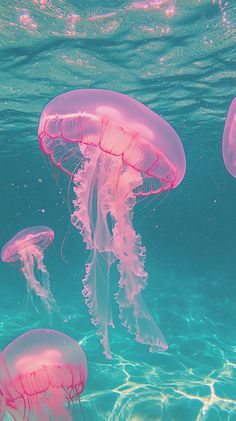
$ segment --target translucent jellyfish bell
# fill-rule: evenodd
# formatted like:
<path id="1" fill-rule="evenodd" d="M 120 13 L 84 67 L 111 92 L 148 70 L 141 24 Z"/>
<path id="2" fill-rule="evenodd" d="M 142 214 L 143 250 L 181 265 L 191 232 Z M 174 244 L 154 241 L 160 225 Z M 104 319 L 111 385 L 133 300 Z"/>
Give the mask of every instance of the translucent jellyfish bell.
<path id="1" fill-rule="evenodd" d="M 113 91 L 93 89 L 85 89 L 68 92 L 53 99 L 45 108 L 41 116 L 38 133 L 41 147 L 50 157 L 54 164 L 70 174 L 74 174 L 78 166 L 82 167 L 84 154 L 88 154 L 89 145 L 95 146 L 109 155 L 119 157 L 119 161 L 140 171 L 144 180 L 150 177 L 149 183 L 150 189 L 149 194 L 165 189 L 177 187 L 184 177 L 186 166 L 185 156 L 181 142 L 175 131 L 165 120 L 142 104 L 128 96 Z M 140 191 L 140 195 L 145 192 Z"/>
<path id="2" fill-rule="evenodd" d="M 80 395 L 84 388 L 87 376 L 87 363 L 85 354 L 77 342 L 70 337 L 58 331 L 47 329 L 34 329 L 18 337 L 6 347 L 2 353 L 2 362 L 3 366 L 0 372 L 0 376 L 6 403 L 6 410 L 16 421 L 50 421 L 52 420 L 63 421 L 80 420 L 79 416 L 80 410 L 78 404 Z"/>
<path id="3" fill-rule="evenodd" d="M 232 177 L 236 178 L 236 98 L 234 98 L 229 108 L 224 128 L 222 147 L 223 158 L 226 168 Z"/>
<path id="4" fill-rule="evenodd" d="M 71 217 L 72 223 L 80 232 L 87 247 L 92 253 L 86 267 L 86 275 L 83 281 L 83 294 L 94 324 L 97 326 L 106 357 L 111 357 L 108 338 L 108 326 L 114 327 L 110 303 L 110 268 L 114 261 L 118 260 L 118 269 L 120 273 L 119 288 L 115 297 L 120 309 L 119 316 L 124 326 L 135 335 L 135 340 L 150 345 L 150 351 L 167 348 L 166 340 L 151 315 L 142 297 L 141 291 L 146 287 L 148 274 L 144 271 L 145 250 L 141 243 L 141 237 L 135 231 L 132 224 L 133 211 L 136 201 L 136 196 L 147 196 L 177 187 L 184 177 L 186 164 L 184 151 L 180 140 L 174 129 L 158 115 L 137 101 L 120 93 L 104 90 L 87 89 L 68 92 L 57 97 L 46 106 L 41 116 L 38 133 L 41 148 L 50 158 L 54 164 L 73 177 L 75 198 L 74 211 Z"/>
<path id="5" fill-rule="evenodd" d="M 1 252 L 1 259 L 5 262 L 15 262 L 19 261 L 21 264 L 21 270 L 27 282 L 28 291 L 34 291 L 43 301 L 49 311 L 51 311 L 55 303 L 55 300 L 50 289 L 50 276 L 44 263 L 44 251 L 54 239 L 54 233 L 51 228 L 44 226 L 35 226 L 22 230 L 4 245 Z M 35 274 L 35 268 L 40 273 L 41 282 L 37 280 Z"/>

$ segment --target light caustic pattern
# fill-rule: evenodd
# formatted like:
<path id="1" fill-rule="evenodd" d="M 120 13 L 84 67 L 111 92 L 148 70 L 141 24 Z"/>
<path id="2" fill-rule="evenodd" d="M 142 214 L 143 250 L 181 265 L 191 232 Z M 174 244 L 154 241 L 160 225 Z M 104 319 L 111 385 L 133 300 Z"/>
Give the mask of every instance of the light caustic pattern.
<path id="1" fill-rule="evenodd" d="M 87 376 L 87 363 L 85 355 L 78 343 L 70 337 L 58 331 L 46 329 L 34 329 L 20 336 L 7 346 L 1 354 L 1 365 L 0 382 L 1 392 L 5 400 L 5 407 L 6 411 L 14 420 L 21 421 L 47 421 L 54 420 L 63 421 L 80 420 L 79 415 L 80 411 L 77 404 L 80 395 L 84 388 Z"/>
<path id="2" fill-rule="evenodd" d="M 225 124 L 223 136 L 222 147 L 223 159 L 226 167 L 229 173 L 236 179 L 236 99 L 235 97 L 229 108 Z"/>
<path id="3" fill-rule="evenodd" d="M 29 292 L 33 292 L 41 298 L 47 309 L 50 313 L 52 311 L 55 305 L 55 301 L 50 288 L 50 276 L 44 263 L 44 251 L 54 239 L 54 233 L 51 228 L 43 226 L 35 226 L 22 230 L 4 245 L 1 252 L 1 259 L 5 262 L 9 263 L 14 262 L 20 262 L 21 266 L 21 270 L 27 282 L 27 288 Z M 36 278 L 35 272 L 36 270 L 39 274 L 41 281 Z"/>
<path id="4" fill-rule="evenodd" d="M 200 421 L 223 420 L 234 421 L 236 416 L 236 365 L 234 339 L 231 325 L 223 324 L 224 328 L 219 327 L 218 320 L 224 320 L 221 310 L 217 318 L 214 313 L 211 320 L 209 309 L 205 308 L 205 297 L 202 302 L 194 295 L 191 299 L 192 287 L 186 285 L 185 294 L 182 303 L 189 304 L 189 313 L 180 315 L 181 304 L 174 311 L 172 329 L 176 331 L 177 336 L 171 337 L 173 345 L 168 352 L 157 354 L 141 360 L 135 356 L 132 350 L 135 346 L 130 341 L 129 346 L 124 346 L 124 341 L 118 334 L 117 339 L 118 352 L 114 355 L 115 369 L 116 375 L 112 376 L 114 365 L 108 362 L 106 375 L 99 361 L 96 367 L 96 380 L 93 384 L 93 389 L 83 396 L 83 409 L 88 419 L 96 411 L 100 416 L 101 421 L 126 420 L 133 421 L 165 420 L 184 421 Z M 102 373 L 106 384 L 110 384 L 105 390 L 100 388 L 100 380 Z M 103 418 L 104 402 L 111 402 Z M 223 315 L 232 314 L 228 308 L 223 310 Z M 96 350 L 93 351 L 92 360 L 96 360 Z M 169 282 L 169 292 L 173 289 L 172 282 Z M 176 324 L 176 320 L 181 321 L 180 325 Z M 195 314 L 202 315 L 196 319 Z M 229 305 L 231 310 L 234 304 Z"/>
<path id="5" fill-rule="evenodd" d="M 184 363 L 182 366 L 182 375 L 179 379 L 173 372 L 164 371 L 159 365 L 157 368 L 144 364 L 138 365 L 129 360 L 125 360 L 117 355 L 117 372 L 122 373 L 125 380 L 122 384 L 113 387 L 112 391 L 116 397 L 115 405 L 106 420 L 111 421 L 115 419 L 127 419 L 131 421 L 164 420 L 172 419 L 176 421 L 182 421 L 183 418 L 189 421 L 224 420 L 234 421 L 236 414 L 236 401 L 235 394 L 231 393 L 232 397 L 227 397 L 223 391 L 223 387 L 219 391 L 219 385 L 225 386 L 228 381 L 234 391 L 233 374 L 236 369 L 236 364 L 233 364 L 226 360 L 222 369 L 218 374 L 214 370 L 205 377 L 196 378 L 192 375 L 191 370 L 185 370 Z M 86 396 L 82 405 L 86 406 L 85 402 L 94 409 L 99 396 L 99 392 Z M 142 373 L 145 372 L 145 382 L 140 374 L 140 379 L 134 377 L 133 373 Z M 107 391 L 107 400 L 109 395 L 111 400 L 111 392 Z"/>
<path id="6" fill-rule="evenodd" d="M 16 26 L 30 35 L 33 33 L 44 33 L 44 28 L 38 12 L 45 15 L 43 21 L 48 17 L 55 19 L 59 22 L 57 30 L 55 32 L 55 25 L 52 26 L 52 34 L 58 36 L 64 35 L 70 37 L 82 36 L 86 34 L 88 30 L 92 28 L 94 23 L 98 23 L 96 30 L 103 33 L 113 33 L 121 26 L 122 18 L 129 14 L 138 16 L 140 12 L 150 14 L 161 15 L 164 22 L 168 22 L 173 17 L 183 15 L 189 11 L 189 2 L 179 4 L 176 0 L 138 0 L 129 2 L 123 7 L 112 9 L 108 12 L 100 13 L 95 8 L 93 11 L 89 10 L 86 16 L 82 13 L 85 11 L 77 7 L 71 8 L 65 0 L 56 4 L 49 0 L 32 0 L 32 5 L 30 9 L 22 8 L 15 8 L 16 14 L 16 21 L 9 22 L 9 26 Z M 208 0 L 213 5 L 217 5 L 220 11 L 222 24 L 225 28 L 231 26 L 228 14 L 229 2 L 222 0 Z M 164 26 L 148 24 L 141 25 L 140 28 L 142 32 L 157 33 L 161 36 L 164 36 L 173 30 L 168 24 Z M 202 0 L 197 0 L 192 2 L 195 8 L 206 3 Z M 62 28 L 59 29 L 62 24 Z"/>
<path id="7" fill-rule="evenodd" d="M 62 23 L 64 27 L 62 31 L 58 31 L 60 24 L 56 31 L 53 30 L 53 35 L 61 35 L 63 34 L 68 37 L 73 37 L 78 35 L 81 30 L 81 24 L 87 27 L 97 21 L 102 23 L 98 30 L 102 32 L 109 33 L 115 31 L 120 25 L 119 18 L 127 13 L 135 13 L 141 11 L 153 11 L 160 12 L 168 18 L 176 14 L 176 4 L 175 0 L 157 0 L 135 1 L 132 2 L 123 7 L 107 13 L 98 14 L 96 10 L 88 12 L 88 16 L 83 16 L 68 6 L 67 2 L 62 0 L 60 3 L 56 4 L 49 0 L 32 0 L 32 4 L 31 8 L 19 7 L 15 7 L 16 19 L 7 23 L 10 26 L 16 27 L 22 30 L 30 36 L 35 33 L 39 34 L 44 32 L 41 19 L 37 9 L 46 17 L 50 17 Z"/>
<path id="8" fill-rule="evenodd" d="M 73 177 L 75 198 L 74 203 L 74 211 L 71 217 L 72 223 L 81 233 L 88 249 L 92 251 L 90 259 L 87 264 L 87 272 L 83 282 L 84 287 L 83 292 L 93 323 L 97 326 L 106 357 L 111 357 L 108 338 L 108 326 L 114 327 L 110 302 L 110 268 L 114 261 L 118 259 L 118 269 L 120 274 L 119 289 L 115 296 L 120 311 L 119 315 L 124 326 L 135 335 L 136 341 L 150 345 L 150 351 L 168 348 L 165 339 L 149 311 L 142 297 L 141 291 L 146 287 L 148 274 L 144 271 L 145 250 L 141 243 L 141 237 L 135 231 L 132 224 L 133 212 L 137 196 L 147 196 L 175 188 L 181 181 L 185 173 L 185 156 L 179 137 L 171 126 L 159 116 L 137 101 L 125 95 L 110 91 L 90 89 L 68 92 L 56 98 L 47 105 L 41 116 L 38 134 L 42 150 L 49 156 L 53 163 Z"/>

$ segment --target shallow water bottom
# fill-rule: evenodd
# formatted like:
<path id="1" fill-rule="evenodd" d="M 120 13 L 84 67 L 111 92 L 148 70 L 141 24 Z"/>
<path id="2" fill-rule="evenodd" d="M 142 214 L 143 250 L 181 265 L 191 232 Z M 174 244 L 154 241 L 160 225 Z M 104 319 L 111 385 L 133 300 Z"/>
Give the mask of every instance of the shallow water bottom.
<path id="1" fill-rule="evenodd" d="M 182 281 L 183 294 L 177 295 L 178 283 L 174 275 L 169 277 L 161 291 L 158 299 L 154 300 L 149 289 L 145 297 L 151 310 L 158 320 L 157 312 L 160 317 L 159 323 L 170 345 L 168 351 L 150 354 L 146 346 L 136 343 L 116 319 L 116 329 L 110 329 L 110 343 L 113 356 L 113 360 L 106 360 L 94 328 L 90 323 L 88 314 L 81 298 L 71 298 L 67 305 L 60 304 L 60 312 L 51 321 L 45 316 L 44 321 L 29 305 L 23 314 L 18 306 L 14 309 L 12 305 L 2 309 L 0 330 L 2 348 L 13 338 L 29 329 L 43 327 L 51 327 L 68 334 L 80 342 L 86 354 L 88 362 L 88 377 L 85 389 L 81 397 L 81 403 L 84 419 L 91 421 L 196 421 L 228 421 L 236 420 L 236 366 L 234 317 L 234 305 L 229 299 L 226 303 L 222 294 L 220 299 L 219 289 L 215 289 L 215 297 L 212 292 L 211 301 L 207 297 L 207 287 L 213 277 Z M 220 277 L 218 273 L 218 281 L 214 275 L 214 282 L 220 282 Z M 226 291 L 226 295 L 230 298 L 230 291 Z M 6 414 L 5 420 L 9 420 Z"/>

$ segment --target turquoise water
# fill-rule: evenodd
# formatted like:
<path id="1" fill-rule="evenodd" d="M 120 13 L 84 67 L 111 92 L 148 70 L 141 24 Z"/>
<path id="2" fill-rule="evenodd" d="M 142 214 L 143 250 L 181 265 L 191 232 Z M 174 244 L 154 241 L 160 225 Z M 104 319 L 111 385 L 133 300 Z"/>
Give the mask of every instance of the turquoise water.
<path id="1" fill-rule="evenodd" d="M 230 102 L 236 95 L 236 6 L 235 1 L 185 0 L 167 1 L 100 1 L 38 0 L 3 1 L 0 6 L 0 43 L 1 71 L 0 132 L 1 139 L 0 168 L 0 247 L 20 230 L 33 225 L 49 225 L 56 233 L 55 241 L 45 255 L 45 261 L 51 276 L 51 286 L 61 312 L 51 321 L 43 310 L 38 314 L 26 294 L 25 282 L 17 267 L 0 263 L 1 301 L 0 344 L 1 350 L 19 334 L 36 327 L 52 327 L 70 335 L 81 343 L 88 360 L 88 379 L 81 400 L 85 420 L 131 421 L 213 421 L 236 420 L 236 288 L 235 237 L 236 181 L 226 172 L 221 155 L 221 142 L 225 118 Z M 42 110 L 49 101 L 60 93 L 79 88 L 98 88 L 115 90 L 129 95 L 140 101 L 162 116 L 175 128 L 183 143 L 187 160 L 186 176 L 180 186 L 163 197 L 145 199 L 135 206 L 134 226 L 147 250 L 146 269 L 149 273 L 149 283 L 144 295 L 150 309 L 155 316 L 169 344 L 168 352 L 151 355 L 145 346 L 136 343 L 119 322 L 117 306 L 112 298 L 116 329 L 109 332 L 113 361 L 105 359 L 81 293 L 87 253 L 79 233 L 70 224 L 68 201 L 68 177 L 52 168 L 40 151 L 37 138 L 38 121 Z M 116 291 L 119 273 L 112 272 L 112 292 Z M 69 202 L 74 198 L 71 188 Z"/>

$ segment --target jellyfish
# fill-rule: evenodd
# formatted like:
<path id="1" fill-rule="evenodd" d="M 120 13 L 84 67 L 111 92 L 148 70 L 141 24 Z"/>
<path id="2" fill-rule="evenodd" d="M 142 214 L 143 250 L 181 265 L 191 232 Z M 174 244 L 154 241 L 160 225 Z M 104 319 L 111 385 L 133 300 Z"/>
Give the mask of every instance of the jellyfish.
<path id="1" fill-rule="evenodd" d="M 0 382 L 3 395 L 5 399 L 6 411 L 11 415 L 14 420 L 21 421 L 49 421 L 53 420 L 62 421 L 79 420 L 79 409 L 78 404 L 80 396 L 84 388 L 87 376 L 87 363 L 85 354 L 78 343 L 69 336 L 60 332 L 49 329 L 33 329 L 18 337 L 5 348 L 1 354 L 1 359 Z"/>
<path id="2" fill-rule="evenodd" d="M 114 327 L 110 298 L 110 267 L 116 260 L 120 278 L 115 298 L 118 304 L 121 323 L 135 336 L 135 340 L 149 346 L 149 351 L 166 350 L 167 346 L 165 338 L 151 314 L 142 296 L 142 290 L 146 287 L 148 275 L 144 268 L 145 250 L 141 243 L 141 236 L 135 232 L 132 222 L 134 207 L 138 198 L 153 195 L 175 188 L 179 185 L 184 176 L 186 167 L 185 156 L 181 141 L 173 128 L 158 115 L 142 104 L 126 95 L 107 90 L 87 89 L 68 92 L 53 99 L 44 109 L 40 119 L 38 135 L 42 151 L 48 155 L 53 163 L 72 177 L 75 198 L 73 202 L 72 224 L 80 231 L 87 249 L 91 251 L 86 267 L 86 274 L 83 280 L 83 293 L 93 324 L 97 326 L 97 333 L 101 338 L 105 356 L 111 359 L 111 354 L 108 336 L 109 326 Z"/>
<path id="3" fill-rule="evenodd" d="M 5 397 L 3 391 L 3 386 L 0 381 L 0 421 L 3 421 L 5 416 L 6 404 Z M 0 363 L 0 369 L 1 367 L 1 361 Z"/>
<path id="4" fill-rule="evenodd" d="M 1 253 L 1 258 L 3 262 L 15 262 L 19 261 L 21 264 L 21 270 L 27 282 L 27 288 L 29 292 L 34 291 L 35 294 L 41 298 L 50 313 L 55 306 L 55 300 L 50 289 L 50 276 L 44 263 L 44 251 L 54 239 L 54 233 L 51 228 L 44 226 L 34 226 L 20 231 L 10 240 L 3 246 Z M 41 279 L 41 283 L 36 277 L 35 272 L 35 268 Z"/>
<path id="5" fill-rule="evenodd" d="M 225 166 L 228 171 L 232 176 L 232 177 L 236 178 L 236 96 L 231 103 L 228 112 L 224 128 L 222 146 L 223 159 L 225 164 Z"/>

